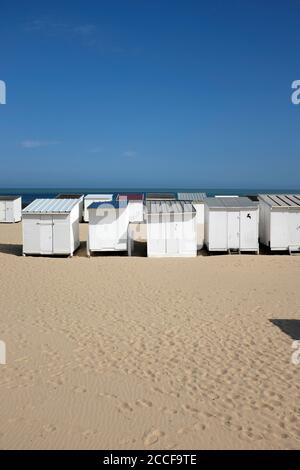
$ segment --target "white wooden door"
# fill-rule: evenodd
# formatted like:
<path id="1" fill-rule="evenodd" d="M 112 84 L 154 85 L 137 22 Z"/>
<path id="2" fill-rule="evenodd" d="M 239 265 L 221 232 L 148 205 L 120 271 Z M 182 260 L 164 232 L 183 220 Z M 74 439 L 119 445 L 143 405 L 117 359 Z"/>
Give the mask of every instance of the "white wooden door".
<path id="1" fill-rule="evenodd" d="M 37 215 L 31 214 L 27 214 L 23 216 L 23 221 L 22 225 L 23 229 L 23 252 L 27 254 L 36 254 L 40 253 L 40 219 Z"/>
<path id="2" fill-rule="evenodd" d="M 125 208 L 120 208 L 116 210 L 116 223 L 115 221 L 116 227 L 116 241 L 115 248 L 118 250 L 127 250 L 128 233 L 129 215 L 128 209 L 127 207 Z"/>
<path id="3" fill-rule="evenodd" d="M 300 212 L 292 211 L 288 214 L 288 221 L 289 233 L 290 245 L 293 246 L 300 246 Z"/>
<path id="4" fill-rule="evenodd" d="M 240 213 L 237 211 L 228 211 L 227 219 L 228 221 L 227 228 L 228 226 L 228 249 L 239 249 L 240 247 Z"/>
<path id="5" fill-rule="evenodd" d="M 258 249 L 258 210 L 253 210 L 251 211 L 241 211 L 240 216 L 240 248 L 244 250 L 253 250 Z"/>
<path id="6" fill-rule="evenodd" d="M 6 221 L 9 222 L 14 222 L 14 217 L 13 212 L 14 202 L 12 201 L 7 201 L 6 204 Z"/>
<path id="7" fill-rule="evenodd" d="M 103 219 L 99 227 L 99 236 L 101 240 L 101 245 L 103 250 L 110 250 L 115 249 L 118 239 L 118 229 L 117 231 L 118 224 L 117 213 L 115 209 L 111 209 L 106 211 Z"/>
<path id="8" fill-rule="evenodd" d="M 183 220 L 180 224 L 179 233 L 179 253 L 186 255 L 193 256 L 191 255 L 196 255 L 197 249 L 197 242 L 196 219 L 196 214 L 184 214 Z M 203 245 L 203 240 L 202 243 Z"/>
<path id="9" fill-rule="evenodd" d="M 218 210 L 208 209 L 208 221 L 206 221 L 208 233 L 209 250 L 216 251 L 220 250 L 221 251 L 228 249 L 228 221 L 227 212 L 223 210 Z"/>
<path id="10" fill-rule="evenodd" d="M 67 253 L 65 254 L 71 253 L 70 229 L 69 222 L 69 215 L 55 215 L 53 218 L 53 253 Z"/>
<path id="11" fill-rule="evenodd" d="M 0 222 L 2 222 L 6 220 L 6 202 L 4 201 L 0 201 Z"/>
<path id="12" fill-rule="evenodd" d="M 148 254 L 156 256 L 163 256 L 166 250 L 165 243 L 165 225 L 160 219 L 159 215 L 150 214 L 147 226 L 148 234 L 148 242 L 147 240 L 148 248 Z"/>
<path id="13" fill-rule="evenodd" d="M 40 220 L 40 250 L 41 254 L 52 254 L 53 252 L 53 217 L 50 215 L 41 215 Z"/>
<path id="14" fill-rule="evenodd" d="M 170 217 L 168 215 L 168 218 L 165 224 L 165 232 L 166 254 L 170 256 L 178 254 L 179 250 L 179 240 L 181 237 L 180 230 L 180 226 L 181 228 L 182 224 L 180 225 L 179 221 L 176 220 L 176 218 L 175 214 Z"/>

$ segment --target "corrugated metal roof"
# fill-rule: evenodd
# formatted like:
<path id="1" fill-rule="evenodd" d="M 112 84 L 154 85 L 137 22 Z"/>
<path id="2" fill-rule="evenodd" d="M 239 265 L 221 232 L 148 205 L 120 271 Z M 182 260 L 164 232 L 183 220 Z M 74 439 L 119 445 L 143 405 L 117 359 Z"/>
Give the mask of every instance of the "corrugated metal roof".
<path id="1" fill-rule="evenodd" d="M 97 199 L 102 200 L 104 199 L 109 200 L 113 199 L 113 194 L 89 194 L 85 196 L 85 199 Z"/>
<path id="2" fill-rule="evenodd" d="M 0 200 L 3 201 L 10 201 L 15 200 L 20 198 L 21 196 L 4 195 L 3 195 L 1 197 L 0 195 Z"/>
<path id="3" fill-rule="evenodd" d="M 142 193 L 121 193 L 123 194 L 118 194 L 117 199 L 118 200 L 138 201 L 142 201 L 144 197 Z"/>
<path id="4" fill-rule="evenodd" d="M 175 193 L 169 192 L 149 192 L 146 197 L 148 201 L 149 200 L 176 200 L 176 196 Z"/>
<path id="5" fill-rule="evenodd" d="M 253 201 L 257 202 L 259 200 L 257 195 L 246 195 L 246 197 Z"/>
<path id="6" fill-rule="evenodd" d="M 56 196 L 56 199 L 81 199 L 85 196 L 82 194 L 66 193 L 61 193 Z"/>
<path id="7" fill-rule="evenodd" d="M 22 211 L 23 214 L 32 213 L 41 213 L 39 214 L 48 213 L 70 213 L 73 208 L 78 204 L 78 200 L 74 199 L 36 199 L 30 204 Z"/>
<path id="8" fill-rule="evenodd" d="M 286 208 L 296 208 L 300 209 L 300 194 L 258 194 L 259 200 L 263 200 L 266 204 L 273 208 L 283 207 Z"/>
<path id="9" fill-rule="evenodd" d="M 206 196 L 206 193 L 200 192 L 179 192 L 181 193 L 177 193 L 178 200 L 184 201 L 199 202 L 203 202 L 203 200 Z"/>
<path id="10" fill-rule="evenodd" d="M 155 214 L 184 213 L 188 212 L 190 213 L 195 212 L 195 208 L 193 206 L 190 202 L 174 201 L 148 201 L 147 204 L 147 210 L 149 214 Z"/>
<path id="11" fill-rule="evenodd" d="M 259 203 L 252 201 L 246 197 L 210 197 L 205 199 L 205 203 L 208 207 L 213 208 L 240 208 L 244 209 L 248 208 L 250 209 L 257 208 Z"/>
<path id="12" fill-rule="evenodd" d="M 88 206 L 87 210 L 94 209 L 102 208 L 105 209 L 114 209 L 123 208 L 127 206 L 127 203 L 124 201 L 119 201 L 115 199 L 111 200 L 113 201 L 103 201 L 95 202 Z"/>

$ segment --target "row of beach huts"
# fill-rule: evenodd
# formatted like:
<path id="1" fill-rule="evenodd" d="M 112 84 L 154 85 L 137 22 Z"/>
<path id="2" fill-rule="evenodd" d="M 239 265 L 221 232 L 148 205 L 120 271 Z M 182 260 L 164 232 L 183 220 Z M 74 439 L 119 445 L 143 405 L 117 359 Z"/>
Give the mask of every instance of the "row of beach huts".
<path id="1" fill-rule="evenodd" d="M 0 196 L 0 222 L 14 223 L 22 220 L 23 230 L 23 255 L 72 255 L 80 245 L 79 224 L 82 220 L 88 224 L 87 256 L 94 252 L 115 251 L 124 251 L 131 255 L 134 248 L 136 226 L 146 226 L 147 254 L 151 257 L 194 257 L 205 245 L 209 252 L 227 252 L 231 253 L 250 252 L 259 253 L 259 242 L 274 251 L 286 251 L 291 254 L 300 253 L 300 194 L 261 194 L 253 197 L 225 196 L 206 197 L 206 193 L 192 192 L 178 193 L 145 193 L 95 194 L 59 194 L 56 198 L 35 200 L 22 210 L 22 197 L 12 196 Z"/>

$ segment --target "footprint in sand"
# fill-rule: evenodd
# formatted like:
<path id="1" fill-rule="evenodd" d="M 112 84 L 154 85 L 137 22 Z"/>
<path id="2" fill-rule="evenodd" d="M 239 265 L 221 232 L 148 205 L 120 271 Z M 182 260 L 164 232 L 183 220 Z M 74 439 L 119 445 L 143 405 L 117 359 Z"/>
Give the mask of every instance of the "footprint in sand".
<path id="1" fill-rule="evenodd" d="M 158 430 L 155 430 L 145 435 L 144 440 L 144 445 L 147 447 L 152 445 L 156 443 L 160 438 L 164 436 L 164 434 L 162 431 Z"/>
<path id="2" fill-rule="evenodd" d="M 49 433 L 51 433 L 56 432 L 57 428 L 56 426 L 51 424 L 48 424 L 43 426 L 43 430 Z"/>
<path id="3" fill-rule="evenodd" d="M 133 412 L 133 408 L 131 407 L 129 403 L 125 402 L 124 402 L 121 404 L 120 411 L 126 411 Z"/>
<path id="4" fill-rule="evenodd" d="M 153 406 L 152 402 L 151 401 L 143 400 L 137 400 L 136 403 L 137 406 L 141 406 L 149 408 Z"/>
<path id="5" fill-rule="evenodd" d="M 186 411 L 193 413 L 199 413 L 200 411 L 198 409 L 194 408 L 187 404 L 186 405 L 182 405 L 182 408 Z"/>
<path id="6" fill-rule="evenodd" d="M 83 387 L 74 387 L 73 390 L 74 392 L 79 393 L 86 393 L 87 391 L 87 389 Z"/>

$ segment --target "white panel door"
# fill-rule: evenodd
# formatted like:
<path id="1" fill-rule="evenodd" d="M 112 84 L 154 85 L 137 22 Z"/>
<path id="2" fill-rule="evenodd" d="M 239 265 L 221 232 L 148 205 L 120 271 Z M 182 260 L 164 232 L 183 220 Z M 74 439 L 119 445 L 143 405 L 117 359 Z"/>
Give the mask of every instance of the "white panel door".
<path id="1" fill-rule="evenodd" d="M 6 204 L 6 221 L 9 222 L 14 222 L 13 205 L 14 204 L 13 201 L 7 201 Z"/>
<path id="2" fill-rule="evenodd" d="M 23 216 L 23 221 L 22 225 L 23 229 L 23 252 L 26 254 L 36 254 L 40 253 L 40 219 L 37 215 L 27 214 Z"/>
<path id="3" fill-rule="evenodd" d="M 67 254 L 72 252 L 70 245 L 71 244 L 70 237 L 69 215 L 65 215 L 57 215 L 53 216 L 53 253 L 65 253 Z"/>
<path id="4" fill-rule="evenodd" d="M 4 201 L 0 201 L 0 222 L 4 222 L 6 219 L 6 202 Z"/>
<path id="5" fill-rule="evenodd" d="M 226 250 L 228 247 L 228 236 L 227 223 L 228 225 L 227 216 L 227 212 L 223 210 L 216 210 L 208 209 L 208 221 L 206 221 L 206 226 L 207 224 L 206 230 L 208 230 L 208 238 L 209 250 L 214 250 L 219 251 Z"/>
<path id="6" fill-rule="evenodd" d="M 148 248 L 148 254 L 153 255 L 161 256 L 165 255 L 166 250 L 165 237 L 165 224 L 161 222 L 159 216 L 153 214 L 149 216 L 148 224 L 148 242 L 147 240 Z"/>
<path id="7" fill-rule="evenodd" d="M 227 214 L 228 226 L 227 224 L 228 230 L 228 249 L 239 249 L 240 247 L 240 213 L 237 211 L 229 211 Z"/>
<path id="8" fill-rule="evenodd" d="M 128 230 L 129 219 L 129 215 L 128 208 L 120 208 L 116 210 L 116 219 L 115 223 L 116 227 L 116 237 L 115 248 L 118 250 L 127 250 Z"/>
<path id="9" fill-rule="evenodd" d="M 180 237 L 180 250 L 179 250 L 181 254 L 187 254 L 191 255 L 196 254 L 197 250 L 197 244 L 196 219 L 195 214 L 184 214 L 183 222 L 181 223 L 180 232 L 179 231 Z"/>
<path id="10" fill-rule="evenodd" d="M 258 248 L 258 210 L 252 211 L 241 211 L 240 216 L 240 244 L 241 244 L 240 248 L 244 250 L 254 250 Z"/>
<path id="11" fill-rule="evenodd" d="M 271 235 L 270 244 L 271 249 L 287 249 L 291 243 L 290 239 L 289 226 L 289 217 L 288 219 L 289 213 L 286 211 L 276 211 L 271 211 L 271 216 L 270 231 Z"/>
<path id="12" fill-rule="evenodd" d="M 53 217 L 50 215 L 41 215 L 39 225 L 40 223 L 40 250 L 41 254 L 52 254 L 53 252 Z"/>
<path id="13" fill-rule="evenodd" d="M 295 246 L 300 246 L 300 212 L 297 212 L 291 211 L 288 215 L 289 236 L 290 240 L 290 245 Z"/>
<path id="14" fill-rule="evenodd" d="M 179 241 L 177 237 L 178 228 L 178 223 L 174 222 L 172 222 L 166 225 L 166 233 L 167 231 L 166 240 L 166 254 L 170 256 L 174 255 L 179 253 Z"/>
<path id="15" fill-rule="evenodd" d="M 106 211 L 101 223 L 98 227 L 98 234 L 100 239 L 101 239 L 100 243 L 103 250 L 108 250 L 115 249 L 117 243 L 118 237 L 118 232 L 117 228 L 118 226 L 117 217 L 117 213 L 114 209 Z"/>
<path id="16" fill-rule="evenodd" d="M 182 225 L 177 219 L 176 221 L 176 216 L 177 215 L 174 214 L 166 216 L 165 225 L 165 236 L 166 250 L 166 254 L 170 256 L 178 254 L 179 250 L 179 239 L 181 238 L 180 229 Z"/>
<path id="17" fill-rule="evenodd" d="M 195 206 L 196 212 L 196 228 L 197 244 L 197 248 L 200 249 L 203 247 L 204 241 L 204 205 L 202 202 L 201 204 L 193 203 L 194 208 Z"/>
<path id="18" fill-rule="evenodd" d="M 98 208 L 100 209 L 90 211 L 90 232 L 91 236 L 90 241 L 90 248 L 96 250 L 114 250 L 117 243 L 117 236 L 116 211 L 110 208 Z"/>

